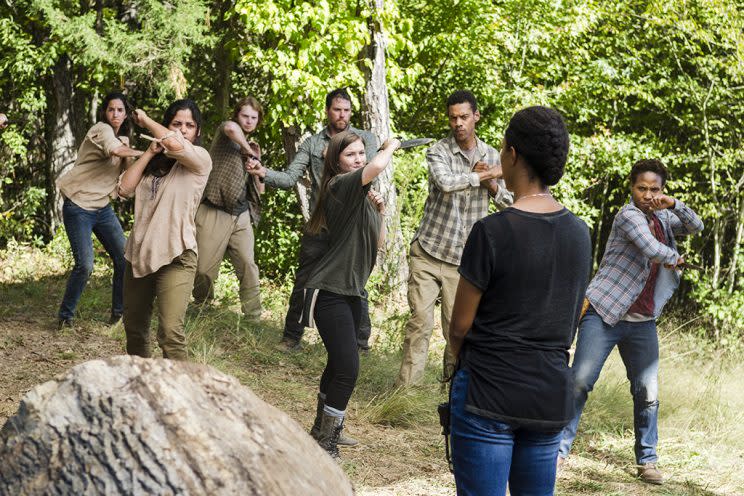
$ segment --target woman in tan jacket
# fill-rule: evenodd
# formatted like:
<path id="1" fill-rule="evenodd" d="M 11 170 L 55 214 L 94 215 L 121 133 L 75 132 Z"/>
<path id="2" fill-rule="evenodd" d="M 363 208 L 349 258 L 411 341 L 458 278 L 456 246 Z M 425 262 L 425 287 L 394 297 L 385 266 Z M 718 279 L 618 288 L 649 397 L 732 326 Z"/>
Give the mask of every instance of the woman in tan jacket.
<path id="1" fill-rule="evenodd" d="M 95 234 L 113 261 L 111 324 L 118 322 L 123 312 L 123 296 L 124 250 L 125 238 L 121 225 L 110 204 L 110 199 L 114 194 L 124 161 L 128 158 L 138 156 L 143 153 L 129 148 L 130 120 L 126 95 L 112 91 L 104 98 L 98 122 L 88 131 L 79 148 L 77 158 L 73 167 L 57 180 L 57 186 L 64 197 L 63 210 L 63 221 L 73 254 L 74 264 L 58 314 L 58 327 L 71 326 L 79 300 L 93 270 L 94 254 L 91 234 Z"/>
<path id="2" fill-rule="evenodd" d="M 158 321 L 157 340 L 165 358 L 183 360 L 187 358 L 184 328 L 184 319 L 196 272 L 197 252 L 195 217 L 212 165 L 209 153 L 200 146 L 201 115 L 197 106 L 192 100 L 178 100 L 171 104 L 165 112 L 162 125 L 154 121 L 143 110 L 136 110 L 133 115 L 135 123 L 148 129 L 155 140 L 144 154 L 122 175 L 118 189 L 120 196 L 135 197 L 135 214 L 134 223 L 125 251 L 126 265 L 124 285 L 124 324 L 127 340 L 127 354 L 150 357 L 149 329 L 153 305 L 157 299 Z"/>

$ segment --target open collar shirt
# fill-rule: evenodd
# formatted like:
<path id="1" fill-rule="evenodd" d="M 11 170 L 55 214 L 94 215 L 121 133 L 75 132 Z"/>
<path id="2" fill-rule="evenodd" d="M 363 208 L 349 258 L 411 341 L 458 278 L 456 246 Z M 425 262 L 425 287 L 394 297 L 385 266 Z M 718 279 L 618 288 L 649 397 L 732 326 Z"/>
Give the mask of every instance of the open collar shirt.
<path id="1" fill-rule="evenodd" d="M 488 190 L 480 184 L 479 175 L 472 169 L 479 160 L 491 165 L 500 165 L 499 152 L 476 137 L 476 151 L 471 160 L 458 146 L 452 134 L 446 138 L 442 139 L 428 149 L 426 155 L 429 172 L 429 194 L 426 201 L 422 221 L 414 237 L 428 254 L 439 260 L 455 265 L 459 265 L 465 243 L 474 223 L 487 215 L 491 199 Z M 498 179 L 499 187 L 493 201 L 497 208 L 502 209 L 512 204 L 514 196 L 507 190 L 503 179 Z"/>
<path id="2" fill-rule="evenodd" d="M 623 207 L 615 217 L 599 269 L 587 288 L 586 296 L 600 317 L 608 324 L 613 326 L 619 322 L 641 293 L 649 276 L 652 263 L 675 265 L 679 257 L 674 236 L 689 235 L 702 231 L 703 223 L 693 210 L 676 199 L 674 208 L 660 210 L 653 213 L 661 222 L 667 242 L 663 243 L 656 239 L 649 226 L 649 221 L 645 214 L 631 202 Z M 654 319 L 658 317 L 679 283 L 679 276 L 675 270 L 661 266 L 658 273 L 654 299 L 655 308 Z"/>

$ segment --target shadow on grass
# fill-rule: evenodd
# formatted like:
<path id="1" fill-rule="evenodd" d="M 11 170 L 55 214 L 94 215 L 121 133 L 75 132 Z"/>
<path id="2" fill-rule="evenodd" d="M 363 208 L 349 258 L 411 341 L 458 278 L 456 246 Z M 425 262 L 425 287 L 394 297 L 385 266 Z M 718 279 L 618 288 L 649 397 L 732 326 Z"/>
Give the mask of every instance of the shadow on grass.
<path id="1" fill-rule="evenodd" d="M 575 465 L 564 475 L 559 478 L 557 495 L 565 495 L 574 494 L 603 496 L 622 495 L 716 496 L 720 496 L 721 492 L 716 492 L 693 480 L 683 480 L 675 474 L 665 473 L 666 481 L 662 486 L 649 485 L 639 480 L 636 475 L 636 467 L 631 452 L 621 454 L 617 449 L 588 447 L 579 454 L 595 462 L 592 466 Z M 663 472 L 665 467 L 660 467 Z"/>
<path id="2" fill-rule="evenodd" d="M 67 274 L 46 276 L 36 279 L 10 283 L 0 283 L 0 318 L 7 319 L 41 318 L 56 323 L 58 309 L 64 293 L 67 280 Z M 102 275 L 94 275 L 89 281 L 83 293 L 76 312 L 76 320 L 80 321 L 107 322 L 110 316 L 111 306 L 111 281 L 110 276 Z"/>

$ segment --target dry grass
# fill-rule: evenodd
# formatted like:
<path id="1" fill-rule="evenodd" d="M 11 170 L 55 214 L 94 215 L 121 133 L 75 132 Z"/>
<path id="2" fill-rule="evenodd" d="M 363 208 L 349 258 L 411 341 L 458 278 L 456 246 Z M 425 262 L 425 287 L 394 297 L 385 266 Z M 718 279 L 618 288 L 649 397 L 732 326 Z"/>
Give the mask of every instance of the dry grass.
<path id="1" fill-rule="evenodd" d="M 678 332 L 662 339 L 660 434 L 660 466 L 670 479 L 666 486 L 654 487 L 639 483 L 633 475 L 632 404 L 621 361 L 614 353 L 591 396 L 572 458 L 558 479 L 557 495 L 744 495 L 744 368 L 736 357 L 717 354 L 700 341 Z M 423 386 L 403 391 L 393 387 L 399 363 L 401 316 L 373 316 L 376 340 L 370 354 L 362 357 L 360 380 L 349 407 L 348 431 L 363 442 L 360 447 L 343 450 L 343 466 L 362 496 L 454 494 L 454 482 L 446 467 L 435 407 L 444 397 L 435 378 L 443 347 L 439 329 L 435 329 L 430 364 Z M 110 269 L 101 260 L 83 297 L 78 328 L 50 338 L 57 304 L 64 288 L 64 269 L 69 263 L 63 243 L 58 242 L 45 252 L 18 245 L 0 255 L 2 303 L 0 310 L 0 367 L 5 373 L 0 396 L 5 399 L 0 412 L 0 423 L 17 408 L 18 400 L 27 389 L 84 360 L 123 352 L 123 328 L 103 325 L 108 315 Z M 287 355 L 273 349 L 280 335 L 287 290 L 263 280 L 264 318 L 258 325 L 246 322 L 239 316 L 235 276 L 223 275 L 217 288 L 218 302 L 209 309 L 190 308 L 187 318 L 188 343 L 192 359 L 234 375 L 261 396 L 308 428 L 313 418 L 316 388 L 325 362 L 325 352 L 314 331 L 307 332 L 304 351 Z M 665 324 L 661 334 L 674 328 Z"/>

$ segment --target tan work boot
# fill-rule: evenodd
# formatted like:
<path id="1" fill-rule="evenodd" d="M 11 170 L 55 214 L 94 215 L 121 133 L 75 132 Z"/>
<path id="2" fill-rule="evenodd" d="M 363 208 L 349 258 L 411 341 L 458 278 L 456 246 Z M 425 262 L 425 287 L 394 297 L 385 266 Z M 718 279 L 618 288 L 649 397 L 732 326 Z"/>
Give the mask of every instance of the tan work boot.
<path id="1" fill-rule="evenodd" d="M 664 481 L 662 473 L 658 470 L 655 463 L 646 463 L 637 467 L 638 476 L 642 481 L 651 484 L 662 485 Z"/>

